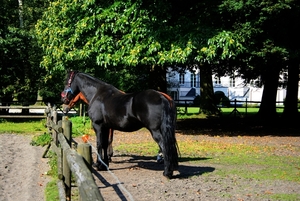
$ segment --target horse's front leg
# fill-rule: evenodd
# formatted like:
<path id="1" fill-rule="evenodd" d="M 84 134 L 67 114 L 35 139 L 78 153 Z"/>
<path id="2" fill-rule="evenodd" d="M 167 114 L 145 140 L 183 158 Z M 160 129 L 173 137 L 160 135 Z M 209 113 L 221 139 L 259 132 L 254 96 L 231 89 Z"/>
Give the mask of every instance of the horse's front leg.
<path id="1" fill-rule="evenodd" d="M 107 170 L 107 169 L 109 165 L 107 150 L 108 146 L 108 139 L 109 129 L 106 128 L 101 125 L 96 124 L 94 125 L 93 123 L 93 126 L 95 130 L 97 138 L 97 150 L 98 154 L 97 157 L 97 161 L 94 165 L 97 169 L 98 170 Z"/>
<path id="2" fill-rule="evenodd" d="M 108 145 L 108 150 L 107 148 L 108 154 L 108 159 L 110 163 L 112 161 L 111 157 L 112 159 L 113 153 L 113 148 L 112 144 L 113 140 L 113 134 L 114 130 L 113 129 L 109 129 Z"/>

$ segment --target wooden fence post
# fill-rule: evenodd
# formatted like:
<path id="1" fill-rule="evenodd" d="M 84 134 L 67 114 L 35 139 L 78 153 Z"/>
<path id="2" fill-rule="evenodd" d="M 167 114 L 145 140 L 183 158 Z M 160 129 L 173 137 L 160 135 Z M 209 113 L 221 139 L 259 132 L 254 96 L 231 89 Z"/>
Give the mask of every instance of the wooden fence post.
<path id="1" fill-rule="evenodd" d="M 67 157 L 65 153 L 63 153 L 63 169 L 64 181 L 66 189 L 66 199 L 70 201 L 71 201 L 71 171 L 66 158 Z M 71 145 L 71 140 L 72 126 L 71 121 L 68 120 L 68 117 L 64 116 L 62 120 L 62 123 L 63 133 L 66 139 L 70 147 Z M 63 152 L 65 152 L 64 150 Z"/>
<path id="2" fill-rule="evenodd" d="M 58 147 L 58 133 L 60 132 L 55 131 L 56 136 L 55 137 L 56 141 L 53 142 L 55 143 L 57 150 L 56 148 L 57 159 L 58 175 L 58 177 L 60 180 L 64 180 L 63 171 L 63 149 L 60 147 Z M 62 120 L 58 121 L 58 126 L 61 127 L 62 127 L 62 121 L 60 121 Z"/>
<path id="3" fill-rule="evenodd" d="M 71 201 L 71 172 L 75 176 L 76 182 L 78 186 L 79 192 L 79 197 L 80 201 L 103 201 L 103 198 L 96 184 L 92 174 L 89 169 L 92 165 L 87 165 L 88 163 L 92 164 L 91 151 L 91 147 L 89 144 L 79 145 L 79 149 L 82 150 L 81 152 L 84 157 L 78 155 L 75 150 L 70 147 L 72 139 L 71 137 L 72 131 L 72 122 L 68 120 L 68 117 L 63 117 L 63 119 L 54 124 L 53 118 L 55 122 L 55 113 L 49 105 L 45 112 L 47 115 L 47 126 L 52 132 L 52 137 L 57 138 L 57 143 L 53 140 L 51 144 L 57 155 L 58 175 L 59 180 L 57 182 L 58 187 L 59 191 L 59 201 Z"/>
<path id="4" fill-rule="evenodd" d="M 82 111 L 83 105 L 84 104 L 80 103 L 79 108 L 79 115 L 81 118 L 82 115 Z"/>
<path id="5" fill-rule="evenodd" d="M 246 97 L 246 101 L 245 112 L 245 116 L 247 116 L 248 101 Z"/>
<path id="6" fill-rule="evenodd" d="M 92 153 L 91 145 L 86 143 L 79 143 L 77 147 L 77 153 L 83 157 L 84 161 L 89 169 L 91 170 L 92 166 L 92 157 L 91 153 Z M 79 201 L 84 201 L 80 195 L 79 193 Z"/>
<path id="7" fill-rule="evenodd" d="M 59 133 L 58 137 L 61 144 L 66 154 L 66 158 L 75 177 L 77 185 L 78 185 L 80 197 L 81 197 L 83 201 L 103 201 L 103 197 L 102 197 L 97 185 L 96 184 L 91 172 L 87 167 L 82 157 L 78 155 L 74 149 L 71 149 L 62 133 Z"/>
<path id="8" fill-rule="evenodd" d="M 90 144 L 84 143 L 80 143 L 79 145 L 78 143 L 77 150 L 78 154 L 82 156 L 85 160 L 87 164 L 92 165 L 91 147 Z"/>

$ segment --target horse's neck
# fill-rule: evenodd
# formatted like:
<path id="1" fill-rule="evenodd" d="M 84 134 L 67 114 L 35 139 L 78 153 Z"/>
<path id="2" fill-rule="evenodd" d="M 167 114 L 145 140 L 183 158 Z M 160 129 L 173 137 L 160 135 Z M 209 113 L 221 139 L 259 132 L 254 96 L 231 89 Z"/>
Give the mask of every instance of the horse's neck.
<path id="1" fill-rule="evenodd" d="M 80 92 L 75 98 L 71 100 L 69 104 L 68 103 L 69 108 L 71 108 L 80 100 L 84 101 L 87 105 L 88 103 L 88 102 L 82 93 Z"/>
<path id="2" fill-rule="evenodd" d="M 84 86 L 85 87 L 83 87 L 79 90 L 81 91 L 80 94 L 82 94 L 80 97 L 83 101 L 87 103 L 87 104 L 91 102 L 97 92 L 97 88 L 95 86 L 89 87 L 88 88 Z"/>
<path id="3" fill-rule="evenodd" d="M 79 95 L 80 100 L 84 101 L 86 104 L 89 104 L 88 100 L 86 99 L 84 95 L 80 92 L 78 95 Z"/>
<path id="4" fill-rule="evenodd" d="M 82 92 L 82 100 L 86 102 L 87 104 L 91 102 L 95 96 L 99 91 L 106 92 L 109 90 L 107 89 L 113 90 L 113 93 L 122 93 L 122 91 L 120 91 L 116 88 L 103 82 L 85 75 L 81 74 L 82 75 L 78 75 L 80 79 L 82 79 L 81 81 L 77 80 L 78 85 L 77 85 L 79 88 L 81 94 Z"/>

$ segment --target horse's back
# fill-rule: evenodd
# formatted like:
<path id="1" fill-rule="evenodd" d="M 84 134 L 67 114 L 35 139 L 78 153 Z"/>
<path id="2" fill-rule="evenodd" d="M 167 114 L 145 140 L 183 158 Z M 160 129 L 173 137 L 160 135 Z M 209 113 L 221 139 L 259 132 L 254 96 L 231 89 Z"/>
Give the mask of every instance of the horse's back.
<path id="1" fill-rule="evenodd" d="M 149 89 L 144 91 L 133 93 L 115 93 L 105 97 L 107 99 L 98 99 L 94 100 L 89 109 L 90 113 L 98 119 L 103 122 L 106 126 L 114 129 L 128 132 L 137 130 L 143 127 L 150 129 L 159 129 L 161 125 L 162 118 L 164 110 L 166 104 L 169 104 L 167 99 L 160 93 L 154 90 Z"/>
<path id="2" fill-rule="evenodd" d="M 163 94 L 157 91 L 153 90 L 147 90 L 142 92 L 135 95 L 133 101 L 132 110 L 133 112 L 139 120 L 143 122 L 145 126 L 149 129 L 159 129 L 161 125 L 162 119 L 164 115 L 163 113 L 166 113 L 166 108 L 170 108 L 171 103 L 170 102 Z"/>

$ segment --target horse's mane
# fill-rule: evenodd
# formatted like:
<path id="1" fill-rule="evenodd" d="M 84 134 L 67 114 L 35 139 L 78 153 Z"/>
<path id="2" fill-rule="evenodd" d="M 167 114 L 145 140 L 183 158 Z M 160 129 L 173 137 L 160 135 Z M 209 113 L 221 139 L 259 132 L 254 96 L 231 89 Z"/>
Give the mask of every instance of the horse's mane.
<path id="1" fill-rule="evenodd" d="M 77 71 L 73 71 L 74 73 L 74 78 L 75 76 L 75 75 L 79 73 L 82 74 L 92 80 L 102 85 L 106 85 L 111 87 L 118 91 L 121 91 L 114 86 L 101 80 L 86 73 L 81 72 Z M 68 75 L 68 77 L 70 77 L 70 73 L 72 72 L 69 72 Z"/>
<path id="2" fill-rule="evenodd" d="M 79 71 L 75 70 L 69 70 L 66 75 L 65 79 L 65 83 L 64 81 L 65 85 L 67 85 L 70 78 L 72 71 L 74 74 L 74 75 L 73 79 L 78 72 L 79 74 Z"/>

